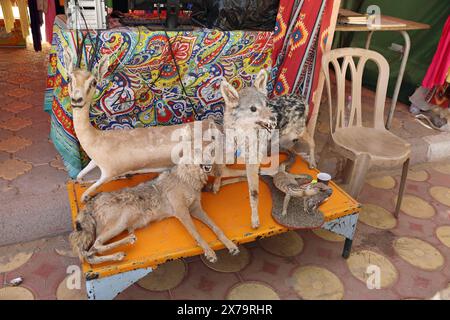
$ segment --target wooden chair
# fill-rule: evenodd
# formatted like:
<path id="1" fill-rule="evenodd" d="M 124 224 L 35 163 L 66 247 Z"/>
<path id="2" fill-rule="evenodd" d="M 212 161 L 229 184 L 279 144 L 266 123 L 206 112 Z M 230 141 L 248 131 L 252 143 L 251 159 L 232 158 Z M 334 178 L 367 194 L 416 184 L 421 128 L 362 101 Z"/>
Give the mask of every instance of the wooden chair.
<path id="1" fill-rule="evenodd" d="M 352 167 L 348 178 L 349 186 L 349 192 L 354 198 L 358 197 L 365 181 L 366 174 L 371 166 L 390 168 L 403 164 L 402 174 L 396 207 L 394 215 L 398 217 L 407 175 L 411 150 L 409 144 L 386 129 L 384 123 L 384 111 L 389 75 L 389 65 L 385 58 L 377 52 L 358 48 L 342 48 L 334 50 L 325 53 L 322 59 L 322 70 L 325 75 L 330 113 L 330 124 L 332 143 L 332 148 L 345 158 L 351 161 Z M 373 111 L 373 121 L 369 124 L 363 122 L 361 100 L 362 78 L 365 66 L 368 61 L 374 61 L 378 68 L 378 75 L 377 86 Z M 330 81 L 330 64 L 334 67 L 337 90 L 336 98 L 338 103 L 333 109 Z M 350 67 L 351 83 L 351 104 L 346 105 L 346 75 Z"/>

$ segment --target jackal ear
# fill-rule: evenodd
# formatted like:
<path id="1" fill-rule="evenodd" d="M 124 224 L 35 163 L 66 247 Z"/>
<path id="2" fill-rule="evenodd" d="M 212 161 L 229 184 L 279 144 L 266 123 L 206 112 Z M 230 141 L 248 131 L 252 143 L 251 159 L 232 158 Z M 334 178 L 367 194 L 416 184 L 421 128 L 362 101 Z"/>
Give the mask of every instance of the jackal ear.
<path id="1" fill-rule="evenodd" d="M 239 99 L 239 95 L 235 88 L 229 83 L 224 79 L 223 79 L 221 83 L 220 88 L 222 95 L 225 101 L 225 105 L 231 106 L 233 107 L 238 105 Z"/>
<path id="2" fill-rule="evenodd" d="M 63 49 L 64 62 L 67 72 L 67 74 L 70 76 L 72 74 L 74 65 L 76 61 L 75 61 L 73 52 L 72 51 L 68 46 L 64 46 Z"/>
<path id="3" fill-rule="evenodd" d="M 268 94 L 267 89 L 268 75 L 266 71 L 267 70 L 262 69 L 258 74 L 254 82 L 254 85 L 258 91 L 265 95 L 267 95 Z"/>
<path id="4" fill-rule="evenodd" d="M 109 61 L 110 55 L 104 55 L 99 61 L 97 65 L 93 68 L 92 72 L 98 83 L 99 83 L 103 80 L 105 75 L 108 71 L 109 65 Z"/>

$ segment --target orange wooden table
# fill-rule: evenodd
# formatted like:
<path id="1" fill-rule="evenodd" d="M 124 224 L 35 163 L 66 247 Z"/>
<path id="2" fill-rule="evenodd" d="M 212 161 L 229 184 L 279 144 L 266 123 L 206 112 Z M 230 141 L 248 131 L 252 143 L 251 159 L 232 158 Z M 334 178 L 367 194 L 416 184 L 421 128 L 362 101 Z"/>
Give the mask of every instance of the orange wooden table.
<path id="1" fill-rule="evenodd" d="M 92 265 L 83 262 L 82 268 L 86 279 L 86 283 L 89 299 L 107 299 L 112 298 L 127 287 L 147 274 L 158 265 L 170 260 L 202 254 L 202 250 L 175 217 L 164 220 L 153 223 L 146 227 L 135 232 L 137 239 L 135 244 L 117 248 L 110 252 L 125 251 L 127 255 L 123 261 Z M 202 203 L 205 210 L 218 226 L 223 230 L 227 237 L 236 243 L 245 243 L 253 241 L 261 237 L 266 237 L 288 231 L 288 229 L 275 222 L 271 216 L 272 202 L 270 188 L 260 179 L 259 213 L 260 217 L 260 227 L 256 230 L 251 228 L 251 213 L 247 185 L 246 181 L 223 187 L 218 194 L 202 193 Z M 320 208 L 325 217 L 325 224 L 321 227 L 347 237 L 344 247 L 344 257 L 348 257 L 357 220 L 360 205 L 335 184 L 331 182 L 333 194 Z M 70 181 L 67 185 L 71 208 L 73 222 L 82 206 L 80 200 L 81 194 L 90 184 Z M 157 176 L 154 174 L 143 174 L 110 182 L 101 187 L 100 191 L 111 191 L 126 187 L 133 186 Z M 209 228 L 194 219 L 195 224 L 202 237 L 216 250 L 224 247 Z M 307 164 L 299 157 L 290 171 L 294 173 L 307 173 L 316 178 L 318 171 L 308 169 Z"/>

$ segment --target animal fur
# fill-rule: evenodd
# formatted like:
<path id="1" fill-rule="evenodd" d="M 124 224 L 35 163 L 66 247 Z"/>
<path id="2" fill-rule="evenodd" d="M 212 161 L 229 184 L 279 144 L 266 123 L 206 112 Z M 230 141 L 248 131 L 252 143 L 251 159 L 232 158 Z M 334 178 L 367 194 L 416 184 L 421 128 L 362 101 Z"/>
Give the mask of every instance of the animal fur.
<path id="1" fill-rule="evenodd" d="M 136 240 L 134 230 L 145 227 L 150 223 L 170 217 L 176 217 L 186 228 L 203 250 L 207 259 L 214 263 L 217 259 L 216 254 L 201 237 L 193 224 L 192 217 L 193 217 L 207 224 L 233 255 L 240 252 L 235 244 L 227 238 L 208 216 L 201 206 L 201 190 L 207 180 L 207 175 L 202 165 L 179 164 L 168 171 L 161 174 L 157 179 L 146 182 L 132 188 L 127 188 L 114 192 L 98 194 L 87 203 L 85 208 L 78 214 L 75 224 L 75 229 L 69 237 L 73 250 L 77 253 L 81 260 L 85 260 L 91 264 L 101 263 L 107 261 L 120 261 L 125 257 L 125 253 L 121 252 L 104 256 L 97 256 L 98 253 L 103 253 L 123 244 L 133 244 Z M 129 235 L 123 239 L 109 244 L 104 244 L 127 229 Z"/>
<path id="2" fill-rule="evenodd" d="M 257 76 L 252 87 L 244 88 L 239 92 L 230 84 L 225 80 L 222 81 L 220 89 L 225 102 L 224 119 L 223 124 L 225 135 L 227 135 L 227 130 L 240 130 L 250 133 L 260 129 L 266 129 L 269 134 L 276 128 L 276 117 L 267 103 L 267 83 L 268 75 L 263 69 Z M 229 169 L 224 165 L 220 165 L 221 176 L 215 178 L 213 190 L 216 192 L 219 190 L 222 177 L 240 176 L 246 176 L 248 181 L 251 212 L 251 222 L 253 228 L 259 228 L 258 202 L 259 192 L 259 181 L 260 163 L 246 163 L 245 171 Z M 234 152 L 238 150 L 231 150 Z"/>
<path id="3" fill-rule="evenodd" d="M 65 49 L 64 56 L 69 82 L 68 90 L 72 106 L 74 129 L 81 146 L 92 161 L 77 175 L 78 182 L 89 172 L 98 166 L 102 172 L 100 178 L 85 191 L 81 199 L 85 203 L 99 186 L 115 178 L 132 173 L 159 172 L 174 165 L 172 158 L 172 150 L 180 141 L 172 141 L 172 134 L 178 130 L 187 128 L 192 131 L 196 124 L 201 123 L 203 132 L 208 129 L 217 129 L 214 121 L 208 120 L 170 126 L 157 126 L 127 130 L 98 130 L 91 125 L 89 111 L 97 85 L 103 78 L 108 69 L 108 55 L 101 59 L 92 72 L 80 69 L 74 69 L 74 59 L 72 53 Z"/>
<path id="4" fill-rule="evenodd" d="M 279 131 L 279 140 L 280 148 L 288 149 L 289 150 L 300 140 L 302 140 L 308 144 L 310 160 L 309 158 L 310 169 L 316 167 L 315 152 L 315 146 L 314 139 L 310 136 L 306 127 L 306 122 L 309 112 L 309 105 L 302 96 L 292 94 L 273 98 L 268 101 L 268 105 L 273 109 L 277 117 L 277 128 Z"/>
<path id="5" fill-rule="evenodd" d="M 285 194 L 282 212 L 283 217 L 287 214 L 287 210 L 291 196 L 292 197 L 302 198 L 304 203 L 304 211 L 312 214 L 315 213 L 319 205 L 332 194 L 332 189 L 323 183 L 311 183 L 311 178 L 307 175 L 302 174 L 298 175 L 287 172 L 289 167 L 295 162 L 295 154 L 288 152 L 289 156 L 288 159 L 279 166 L 279 171 L 273 177 L 273 182 L 276 187 Z"/>

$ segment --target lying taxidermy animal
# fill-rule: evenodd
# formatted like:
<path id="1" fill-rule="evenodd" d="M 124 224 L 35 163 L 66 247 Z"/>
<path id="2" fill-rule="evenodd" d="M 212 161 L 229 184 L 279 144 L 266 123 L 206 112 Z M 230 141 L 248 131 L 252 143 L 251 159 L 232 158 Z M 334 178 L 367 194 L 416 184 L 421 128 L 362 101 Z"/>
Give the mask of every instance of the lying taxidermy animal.
<path id="1" fill-rule="evenodd" d="M 303 198 L 303 207 L 305 212 L 314 213 L 322 202 L 331 195 L 333 189 L 322 183 L 311 183 L 311 176 L 304 174 L 297 175 L 286 172 L 288 167 L 295 162 L 295 156 L 290 152 L 288 160 L 280 164 L 278 173 L 273 176 L 273 185 L 285 194 L 284 202 L 283 203 L 282 216 L 287 215 L 287 210 L 291 197 Z"/>
<path id="2" fill-rule="evenodd" d="M 86 202 L 91 194 L 101 185 L 120 176 L 133 173 L 160 172 L 174 165 L 171 155 L 173 147 L 180 142 L 171 140 L 172 133 L 179 129 L 188 128 L 192 129 L 197 122 L 168 126 L 156 126 L 126 130 L 98 130 L 91 125 L 89 111 L 96 89 L 97 83 L 101 81 L 108 70 L 108 56 L 103 57 L 94 69 L 92 73 L 86 70 L 74 69 L 74 58 L 69 49 L 65 49 L 64 56 L 69 82 L 68 89 L 73 111 L 73 122 L 76 135 L 82 147 L 91 160 L 87 166 L 77 175 L 78 182 L 89 172 L 98 166 L 102 172 L 100 178 L 85 191 L 81 198 L 82 202 Z M 217 128 L 213 120 L 206 120 L 201 122 L 203 132 L 210 128 Z"/>
<path id="3" fill-rule="evenodd" d="M 268 104 L 274 111 L 277 117 L 277 128 L 279 131 L 279 144 L 281 148 L 289 150 L 294 146 L 297 141 L 302 140 L 307 143 L 309 150 L 309 168 L 316 168 L 315 151 L 315 145 L 313 137 L 309 133 L 306 126 L 306 123 L 309 111 L 309 106 L 303 97 L 299 95 L 292 94 L 276 97 L 269 100 Z"/>
<path id="4" fill-rule="evenodd" d="M 96 253 L 103 253 L 124 244 L 132 244 L 136 241 L 136 237 L 133 233 L 136 229 L 146 227 L 149 223 L 171 217 L 175 217 L 181 222 L 203 250 L 206 257 L 210 262 L 215 262 L 217 258 L 216 254 L 201 237 L 195 227 L 191 217 L 196 218 L 212 229 L 219 239 L 233 255 L 239 252 L 237 246 L 229 240 L 208 216 L 201 206 L 201 190 L 207 181 L 207 172 L 211 171 L 211 166 L 180 164 L 163 173 L 157 178 L 132 188 L 127 188 L 114 192 L 98 194 L 87 203 L 85 208 L 78 214 L 75 224 L 75 229 L 69 237 L 73 250 L 77 253 L 81 260 L 85 260 L 92 265 L 109 261 L 121 261 L 125 256 L 125 252 L 102 256 L 97 256 Z M 105 243 L 126 230 L 130 233 L 123 239 L 109 244 Z"/>

